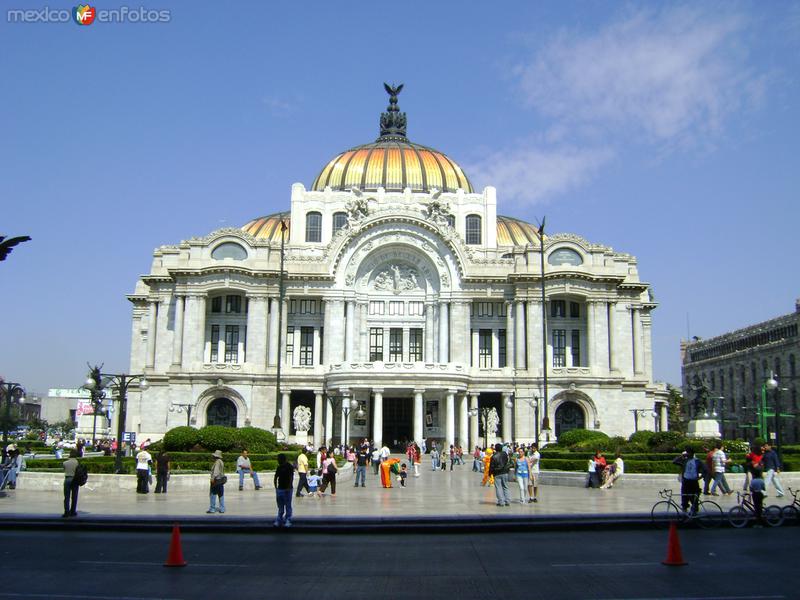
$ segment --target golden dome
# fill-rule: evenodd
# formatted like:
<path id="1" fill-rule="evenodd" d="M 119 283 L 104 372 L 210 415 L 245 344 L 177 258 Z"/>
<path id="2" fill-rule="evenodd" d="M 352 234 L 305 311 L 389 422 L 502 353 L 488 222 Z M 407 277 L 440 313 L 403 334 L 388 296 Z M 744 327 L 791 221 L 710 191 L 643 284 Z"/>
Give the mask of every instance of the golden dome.
<path id="1" fill-rule="evenodd" d="M 522 246 L 530 244 L 538 245 L 538 239 L 536 226 L 514 218 L 497 215 L 497 246 Z M 257 218 L 250 221 L 240 229 L 259 239 L 280 243 L 281 239 L 280 223 L 283 219 L 287 226 L 286 239 L 288 243 L 290 228 L 290 212 L 283 212 Z"/>
<path id="2" fill-rule="evenodd" d="M 390 97 L 390 104 L 386 112 L 382 113 L 380 121 L 380 136 L 375 142 L 355 147 L 339 154 L 329 161 L 316 178 L 311 189 L 322 192 L 326 187 L 336 190 L 358 189 L 363 190 L 376 190 L 380 187 L 393 191 L 401 191 L 407 188 L 417 192 L 429 192 L 435 189 L 452 193 L 461 188 L 470 193 L 474 191 L 469 180 L 458 165 L 441 152 L 410 142 L 406 136 L 406 114 L 399 111 L 397 104 L 397 95 L 402 89 L 402 85 L 395 87 L 383 84 Z"/>

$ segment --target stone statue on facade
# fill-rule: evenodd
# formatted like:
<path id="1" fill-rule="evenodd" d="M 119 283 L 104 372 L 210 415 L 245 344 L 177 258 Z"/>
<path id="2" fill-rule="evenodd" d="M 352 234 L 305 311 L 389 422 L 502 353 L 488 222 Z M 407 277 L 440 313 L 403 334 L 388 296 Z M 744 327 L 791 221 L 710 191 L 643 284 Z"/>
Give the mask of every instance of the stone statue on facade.
<path id="1" fill-rule="evenodd" d="M 446 201 L 440 200 L 438 198 L 430 201 L 426 207 L 426 215 L 429 220 L 439 226 L 445 226 L 449 224 L 449 219 L 452 215 L 449 205 Z"/>
<path id="2" fill-rule="evenodd" d="M 295 430 L 298 432 L 309 432 L 311 425 L 311 411 L 307 406 L 299 405 L 293 410 L 293 419 Z"/>
<path id="3" fill-rule="evenodd" d="M 362 197 L 356 197 L 346 202 L 345 206 L 347 213 L 348 224 L 352 225 L 369 215 L 368 200 Z"/>
<path id="4" fill-rule="evenodd" d="M 492 436 L 496 436 L 498 429 L 500 421 L 499 415 L 496 408 L 492 407 L 487 416 L 487 430 Z"/>
<path id="5" fill-rule="evenodd" d="M 374 288 L 378 291 L 390 291 L 396 294 L 417 289 L 419 288 L 416 271 L 412 268 L 394 264 L 392 264 L 378 273 L 374 280 Z"/>

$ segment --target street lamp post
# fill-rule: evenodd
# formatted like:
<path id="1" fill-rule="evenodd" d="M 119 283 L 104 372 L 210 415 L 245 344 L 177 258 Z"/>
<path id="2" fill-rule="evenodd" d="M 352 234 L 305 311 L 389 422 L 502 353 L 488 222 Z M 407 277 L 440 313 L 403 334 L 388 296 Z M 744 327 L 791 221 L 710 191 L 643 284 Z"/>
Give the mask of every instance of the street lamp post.
<path id="1" fill-rule="evenodd" d="M 122 462 L 123 456 L 122 441 L 124 436 L 127 404 L 127 395 L 129 387 L 133 384 L 138 384 L 139 389 L 143 391 L 147 389 L 148 385 L 144 374 L 113 374 L 101 373 L 99 367 L 97 371 L 98 378 L 97 382 L 93 377 L 86 378 L 85 387 L 90 390 L 94 390 L 103 391 L 109 388 L 116 388 L 117 392 L 117 399 L 120 404 L 117 419 L 118 419 L 117 430 L 117 448 L 115 464 L 115 472 L 118 474 L 122 472 Z"/>
<path id="2" fill-rule="evenodd" d="M 281 403 L 281 366 L 283 357 L 281 348 L 282 342 L 283 323 L 282 321 L 285 292 L 284 279 L 284 265 L 285 233 L 287 228 L 285 220 L 281 219 L 281 233 L 279 287 L 278 314 L 277 351 L 275 400 L 275 412 L 273 424 L 273 430 L 277 436 L 277 432 L 282 429 L 280 409 Z M 288 419 L 287 415 L 282 416 Z"/>
<path id="3" fill-rule="evenodd" d="M 187 426 L 190 426 L 191 421 L 191 417 L 192 411 L 194 407 L 194 403 L 190 402 L 179 402 L 173 401 L 169 408 L 169 412 L 175 412 L 179 413 L 186 412 L 187 420 Z"/>
<path id="4" fill-rule="evenodd" d="M 721 439 L 725 440 L 725 415 L 724 396 L 719 396 L 710 399 L 713 400 L 711 417 L 715 419 L 719 416 L 720 418 L 720 433 Z M 706 409 L 704 416 L 708 419 L 709 415 Z M 719 406 L 719 413 L 718 415 L 717 408 Z"/>
<path id="5" fill-rule="evenodd" d="M 0 378 L 0 382 L 5 398 L 5 416 L 3 430 L 3 442 L 4 448 L 8 441 L 8 430 L 11 419 L 11 407 L 13 402 L 21 406 L 25 401 L 25 391 L 21 384 L 13 382 L 8 382 Z"/>
<path id="6" fill-rule="evenodd" d="M 634 420 L 635 432 L 638 432 L 638 422 L 639 416 L 643 418 L 648 416 L 657 417 L 657 413 L 655 411 L 648 409 L 628 409 L 634 416 Z"/>
<path id="7" fill-rule="evenodd" d="M 546 217 L 543 217 L 542 221 L 539 227 L 536 231 L 540 246 L 541 288 L 542 341 L 543 393 L 542 404 L 544 416 L 542 423 L 542 430 L 549 431 L 550 429 L 548 407 L 548 372 L 547 349 L 547 313 L 546 306 L 545 253 L 544 234 Z M 537 417 L 537 429 L 538 427 L 538 415 Z M 538 434 L 537 436 L 537 445 L 538 443 Z"/>
<path id="8" fill-rule="evenodd" d="M 328 394 L 328 398 L 331 404 L 332 408 L 334 414 L 338 413 L 340 406 L 344 417 L 344 426 L 340 432 L 340 443 L 343 447 L 347 447 L 349 436 L 349 416 L 352 410 L 358 409 L 356 415 L 361 419 L 365 414 L 358 401 L 353 398 L 348 400 L 343 396 L 337 396 L 333 394 Z"/>
<path id="9" fill-rule="evenodd" d="M 781 457 L 781 424 L 780 420 L 781 416 L 780 397 L 780 393 L 782 390 L 773 372 L 770 372 L 770 377 L 766 380 L 765 385 L 768 390 L 772 390 L 774 395 L 774 406 L 775 434 L 776 450 L 780 462 Z"/>

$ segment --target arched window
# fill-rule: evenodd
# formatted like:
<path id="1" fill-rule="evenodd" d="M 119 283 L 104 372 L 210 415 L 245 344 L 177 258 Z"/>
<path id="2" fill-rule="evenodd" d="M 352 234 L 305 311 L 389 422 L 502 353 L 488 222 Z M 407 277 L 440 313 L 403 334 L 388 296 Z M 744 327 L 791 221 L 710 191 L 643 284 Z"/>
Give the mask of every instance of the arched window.
<path id="1" fill-rule="evenodd" d="M 481 233 L 482 229 L 481 222 L 481 217 L 478 215 L 468 215 L 466 218 L 466 243 L 470 245 L 478 245 L 482 243 L 481 238 Z"/>
<path id="2" fill-rule="evenodd" d="M 322 217 L 320 212 L 309 212 L 306 216 L 306 227 L 305 242 L 321 242 L 321 233 Z"/>
<path id="3" fill-rule="evenodd" d="M 207 410 L 207 425 L 216 425 L 235 428 L 237 425 L 237 410 L 235 404 L 227 398 L 216 398 L 209 406 Z"/>
<path id="4" fill-rule="evenodd" d="M 347 213 L 343 212 L 336 212 L 333 216 L 333 231 L 335 232 L 346 227 L 348 222 L 347 219 Z"/>
<path id="5" fill-rule="evenodd" d="M 225 242 L 213 249 L 211 255 L 212 259 L 217 260 L 222 260 L 227 258 L 235 260 L 243 260 L 247 258 L 247 251 L 240 245 L 233 242 Z"/>
<path id="6" fill-rule="evenodd" d="M 582 265 L 583 259 L 579 253 L 569 248 L 560 248 L 551 252 L 548 257 L 548 264 L 556 266 L 561 265 L 568 265 L 577 266 Z"/>
<path id="7" fill-rule="evenodd" d="M 585 428 L 585 415 L 581 406 L 575 402 L 568 401 L 561 404 L 557 409 L 555 413 L 555 431 L 557 437 L 569 430 L 576 429 L 581 429 Z"/>

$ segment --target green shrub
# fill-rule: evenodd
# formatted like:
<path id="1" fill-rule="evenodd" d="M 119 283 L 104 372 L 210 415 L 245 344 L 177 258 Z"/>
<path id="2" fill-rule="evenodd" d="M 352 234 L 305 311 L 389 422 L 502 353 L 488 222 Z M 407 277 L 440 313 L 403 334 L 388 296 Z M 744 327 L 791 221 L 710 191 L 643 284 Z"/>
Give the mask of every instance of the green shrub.
<path id="1" fill-rule="evenodd" d="M 649 446 L 650 439 L 656 434 L 652 431 L 641 430 L 634 433 L 628 438 L 629 442 L 641 444 Z"/>
<path id="2" fill-rule="evenodd" d="M 165 433 L 163 440 L 163 447 L 168 451 L 186 451 L 190 449 L 194 446 L 199 443 L 200 438 L 198 429 L 187 426 L 182 426 L 171 429 Z"/>
<path id="3" fill-rule="evenodd" d="M 679 452 L 684 450 L 686 440 L 682 433 L 671 431 L 656 432 L 648 441 L 648 445 L 654 450 L 658 452 Z"/>
<path id="4" fill-rule="evenodd" d="M 562 445 L 571 446 L 589 440 L 608 440 L 608 435 L 598 430 L 577 429 L 573 429 L 559 435 L 558 443 Z"/>
<path id="5" fill-rule="evenodd" d="M 235 447 L 236 443 L 236 429 L 217 425 L 205 426 L 199 430 L 199 443 L 207 450 L 218 450 L 226 451 Z"/>
<path id="6" fill-rule="evenodd" d="M 235 446 L 239 449 L 247 449 L 250 453 L 270 452 L 276 450 L 278 446 L 276 437 L 273 433 L 263 429 L 252 427 L 244 427 L 236 430 L 235 436 L 236 442 Z"/>

